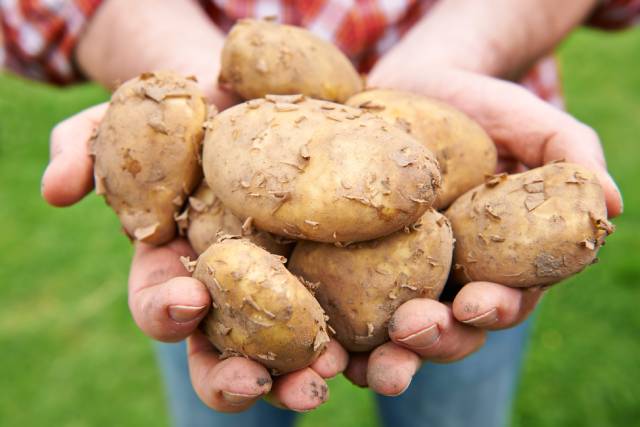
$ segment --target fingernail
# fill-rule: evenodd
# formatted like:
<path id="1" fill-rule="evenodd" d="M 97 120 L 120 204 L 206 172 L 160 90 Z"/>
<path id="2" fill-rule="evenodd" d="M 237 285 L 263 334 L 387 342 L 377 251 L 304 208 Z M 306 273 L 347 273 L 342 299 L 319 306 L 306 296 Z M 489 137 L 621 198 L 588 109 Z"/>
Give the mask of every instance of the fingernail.
<path id="1" fill-rule="evenodd" d="M 497 308 L 494 308 L 482 314 L 463 321 L 461 322 L 463 323 L 478 327 L 484 327 L 492 325 L 498 321 L 498 313 Z"/>
<path id="2" fill-rule="evenodd" d="M 194 320 L 200 317 L 203 313 L 207 307 L 206 305 L 202 306 L 171 305 L 173 306 L 169 306 L 168 310 L 170 318 L 178 323 L 186 323 Z"/>
<path id="3" fill-rule="evenodd" d="M 259 397 L 261 395 L 253 394 L 248 394 L 236 393 L 225 391 L 221 391 L 222 395 L 224 399 L 228 404 L 233 405 L 242 405 L 247 403 Z"/>
<path id="4" fill-rule="evenodd" d="M 436 343 L 439 339 L 440 335 L 439 329 L 437 323 L 431 326 L 421 330 L 404 338 L 398 339 L 398 341 L 410 347 L 417 349 L 423 349 L 431 346 Z"/>

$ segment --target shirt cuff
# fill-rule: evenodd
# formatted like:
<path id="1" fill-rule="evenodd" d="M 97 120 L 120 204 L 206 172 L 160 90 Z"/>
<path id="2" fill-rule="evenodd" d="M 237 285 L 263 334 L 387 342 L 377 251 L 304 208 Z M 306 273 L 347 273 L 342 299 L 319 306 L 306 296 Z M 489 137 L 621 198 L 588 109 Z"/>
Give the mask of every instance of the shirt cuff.
<path id="1" fill-rule="evenodd" d="M 48 81 L 57 84 L 68 84 L 82 79 L 82 75 L 74 64 L 73 57 L 76 44 L 86 25 L 103 0 L 13 0 L 0 3 L 0 22 L 4 39 L 4 46 L 0 47 L 0 60 L 5 68 L 29 78 Z"/>
<path id="2" fill-rule="evenodd" d="M 607 30 L 620 30 L 640 23 L 640 0 L 601 0 L 591 16 L 587 21 L 587 25 Z"/>

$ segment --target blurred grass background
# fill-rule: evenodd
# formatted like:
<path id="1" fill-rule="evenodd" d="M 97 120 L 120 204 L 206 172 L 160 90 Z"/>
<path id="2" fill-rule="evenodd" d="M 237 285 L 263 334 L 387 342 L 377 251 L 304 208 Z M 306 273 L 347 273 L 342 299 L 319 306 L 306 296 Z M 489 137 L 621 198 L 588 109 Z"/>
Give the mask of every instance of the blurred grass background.
<path id="1" fill-rule="evenodd" d="M 59 89 L 0 74 L 0 328 L 0 426 L 116 426 L 169 425 L 164 396 L 150 341 L 136 329 L 127 309 L 126 284 L 131 247 L 119 231 L 118 221 L 101 199 L 92 194 L 77 206 L 62 210 L 47 207 L 39 195 L 40 176 L 48 160 L 48 133 L 55 123 L 81 109 L 106 99 L 108 94 L 91 84 Z M 601 263 L 549 293 L 539 315 L 514 409 L 513 426 L 628 426 L 640 423 L 640 309 L 640 238 L 640 192 L 635 190 L 640 181 L 638 136 L 640 128 L 640 29 L 611 35 L 581 29 L 559 50 L 569 111 L 601 133 L 610 168 L 625 197 L 625 214 L 615 221 L 619 230 L 601 253 Z M 377 426 L 371 394 L 353 387 L 341 378 L 331 382 L 331 400 L 318 410 L 302 417 L 300 426 Z"/>

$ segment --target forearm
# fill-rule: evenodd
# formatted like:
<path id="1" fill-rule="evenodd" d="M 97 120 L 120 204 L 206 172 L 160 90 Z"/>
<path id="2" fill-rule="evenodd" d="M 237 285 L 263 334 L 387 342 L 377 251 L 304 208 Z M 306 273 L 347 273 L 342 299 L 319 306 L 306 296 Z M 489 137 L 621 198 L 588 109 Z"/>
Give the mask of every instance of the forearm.
<path id="1" fill-rule="evenodd" d="M 552 0 L 441 0 L 434 7 L 430 13 L 409 32 L 400 45 L 409 45 L 428 62 L 436 64 L 444 64 L 484 74 L 509 78 L 516 77 L 538 59 L 551 51 L 572 29 L 581 24 L 595 7 L 598 0 L 575 0 L 564 2 Z"/>
<path id="2" fill-rule="evenodd" d="M 187 0 L 135 0 L 106 0 L 92 19 L 78 45 L 76 52 L 76 61 L 84 73 L 90 78 L 110 88 L 120 82 L 146 71 L 168 69 L 187 75 L 195 75 L 208 95 L 216 102 L 219 95 L 216 89 L 216 82 L 219 69 L 220 53 L 224 39 L 223 34 L 214 26 L 195 1 Z"/>

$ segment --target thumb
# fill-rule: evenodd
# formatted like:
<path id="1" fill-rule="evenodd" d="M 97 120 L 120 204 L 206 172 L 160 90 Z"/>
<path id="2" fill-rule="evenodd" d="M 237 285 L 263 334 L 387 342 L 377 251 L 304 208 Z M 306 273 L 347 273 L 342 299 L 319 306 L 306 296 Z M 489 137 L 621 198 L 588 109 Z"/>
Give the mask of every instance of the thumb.
<path id="1" fill-rule="evenodd" d="M 615 217 L 623 213 L 623 200 L 619 188 L 607 169 L 606 163 L 599 138 L 595 131 L 579 122 L 572 119 L 574 123 L 567 124 L 562 130 L 554 134 L 545 144 L 542 162 L 547 163 L 554 160 L 564 159 L 569 162 L 581 164 L 594 172 L 603 188 L 609 217 Z"/>
<path id="2" fill-rule="evenodd" d="M 43 198 L 50 204 L 54 206 L 69 206 L 83 198 L 93 187 L 93 161 L 89 153 L 88 143 L 94 130 L 102 119 L 109 103 L 103 103 L 85 110 L 69 118 L 55 126 L 51 133 L 50 140 L 50 162 L 43 175 L 41 190 Z"/>
<path id="3" fill-rule="evenodd" d="M 563 159 L 570 162 L 578 163 L 592 170 L 598 177 L 605 193 L 609 217 L 614 217 L 622 213 L 622 197 L 614 181 L 608 173 L 599 138 L 594 131 L 565 112 L 543 101 L 521 86 L 513 83 L 460 70 L 442 69 L 444 70 L 432 70 L 424 80 L 418 82 L 406 83 L 403 89 L 415 91 L 447 102 L 462 110 L 479 123 L 489 134 L 497 145 L 523 164 L 530 168 L 538 167 L 550 161 Z"/>

